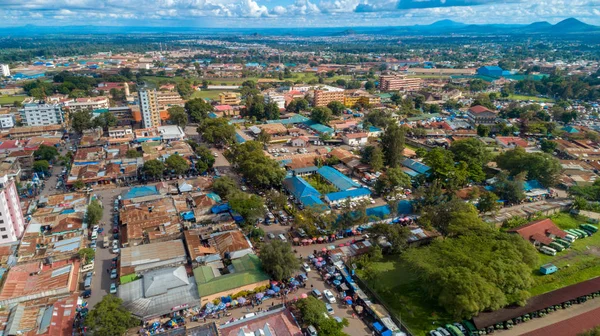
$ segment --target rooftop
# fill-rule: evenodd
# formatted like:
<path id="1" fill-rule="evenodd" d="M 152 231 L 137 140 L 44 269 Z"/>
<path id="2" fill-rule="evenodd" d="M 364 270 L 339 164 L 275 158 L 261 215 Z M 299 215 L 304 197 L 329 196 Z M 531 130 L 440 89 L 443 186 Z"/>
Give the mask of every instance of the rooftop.
<path id="1" fill-rule="evenodd" d="M 198 292 L 201 297 L 223 292 L 258 282 L 269 280 L 269 276 L 262 271 L 262 267 L 260 261 L 256 255 L 249 254 L 238 259 L 232 260 L 232 266 L 235 272 L 224 275 L 216 275 L 210 266 L 201 266 L 194 269 L 194 275 L 198 288 Z"/>

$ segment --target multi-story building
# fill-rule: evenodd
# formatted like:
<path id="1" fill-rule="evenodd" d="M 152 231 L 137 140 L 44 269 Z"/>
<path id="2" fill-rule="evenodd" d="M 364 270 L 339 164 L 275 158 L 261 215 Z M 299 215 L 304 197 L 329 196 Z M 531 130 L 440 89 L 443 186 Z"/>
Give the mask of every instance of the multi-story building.
<path id="1" fill-rule="evenodd" d="M 129 126 L 126 126 L 122 127 L 109 127 L 108 131 L 110 139 L 111 138 L 115 138 L 113 139 L 122 138 L 129 138 L 129 137 L 133 138 L 133 131 L 131 127 Z"/>
<path id="2" fill-rule="evenodd" d="M 159 110 L 164 109 L 174 106 L 181 106 L 183 107 L 185 103 L 181 96 L 177 92 L 167 91 L 156 91 L 156 99 L 158 106 Z"/>
<path id="3" fill-rule="evenodd" d="M 6 175 L 0 177 L 0 244 L 11 243 L 16 242 L 23 234 L 25 227 L 25 221 L 23 217 L 15 181 Z"/>
<path id="4" fill-rule="evenodd" d="M 468 121 L 472 126 L 481 125 L 493 125 L 496 123 L 497 113 L 498 112 L 492 111 L 485 107 L 480 105 L 476 105 L 469 108 L 467 114 Z"/>
<path id="5" fill-rule="evenodd" d="M 419 90 L 422 85 L 423 81 L 421 78 L 410 78 L 401 74 L 396 76 L 380 76 L 380 91 L 414 91 Z"/>
<path id="6" fill-rule="evenodd" d="M 155 90 L 142 89 L 138 91 L 139 96 L 139 100 L 140 110 L 142 118 L 143 128 L 150 128 L 157 127 L 161 125 L 160 116 L 160 112 L 157 100 L 157 91 Z"/>
<path id="7" fill-rule="evenodd" d="M 219 99 L 220 105 L 239 105 L 241 102 L 240 94 L 236 92 L 221 92 L 219 95 Z"/>
<path id="8" fill-rule="evenodd" d="M 62 107 L 58 104 L 32 103 L 24 105 L 19 111 L 23 124 L 27 126 L 35 126 L 56 125 L 64 123 L 64 116 Z"/>
<path id="9" fill-rule="evenodd" d="M 11 75 L 9 65 L 5 64 L 0 64 L 0 76 L 7 77 L 9 77 Z"/>
<path id="10" fill-rule="evenodd" d="M 68 102 L 64 105 L 69 109 L 70 112 L 75 112 L 87 110 L 108 109 L 110 105 L 109 106 L 109 101 L 108 97 L 102 96 L 94 97 L 78 98 L 73 101 Z"/>
<path id="11" fill-rule="evenodd" d="M 14 116 L 11 114 L 1 114 L 0 117 L 0 128 L 5 129 L 14 127 L 15 123 L 14 120 Z"/>
<path id="12" fill-rule="evenodd" d="M 344 102 L 344 91 L 332 91 L 320 90 L 318 89 L 314 91 L 313 105 L 316 107 L 323 106 L 327 106 L 330 102 L 334 101 L 338 101 L 342 103 Z"/>
<path id="13" fill-rule="evenodd" d="M 352 108 L 358 103 L 365 105 L 377 105 L 381 103 L 381 97 L 373 95 L 368 92 L 364 90 L 346 90 L 343 103 L 347 107 Z"/>
<path id="14" fill-rule="evenodd" d="M 276 103 L 279 109 L 284 109 L 285 107 L 286 100 L 284 95 L 283 94 L 279 94 L 272 92 L 270 92 L 270 93 L 264 96 L 265 102 L 265 103 L 269 103 L 273 102 Z"/>

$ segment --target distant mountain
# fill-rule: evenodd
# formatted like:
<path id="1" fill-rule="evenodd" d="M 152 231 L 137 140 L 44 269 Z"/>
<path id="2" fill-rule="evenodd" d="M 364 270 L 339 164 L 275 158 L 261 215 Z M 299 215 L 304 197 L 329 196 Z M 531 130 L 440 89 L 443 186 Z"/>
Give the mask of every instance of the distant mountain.
<path id="1" fill-rule="evenodd" d="M 569 18 L 559 22 L 550 28 L 551 31 L 556 32 L 567 32 L 571 33 L 576 32 L 580 32 L 595 31 L 600 30 L 600 27 L 587 24 L 578 20 L 574 18 Z"/>
<path id="2" fill-rule="evenodd" d="M 449 19 L 447 19 L 443 20 L 437 21 L 425 27 L 440 28 L 447 28 L 451 27 L 453 28 L 466 26 L 466 24 L 459 22 L 454 21 Z"/>
<path id="3" fill-rule="evenodd" d="M 546 30 L 552 27 L 552 26 L 553 25 L 546 21 L 543 21 L 539 22 L 535 22 L 525 26 L 521 28 L 524 31 L 537 31 Z"/>

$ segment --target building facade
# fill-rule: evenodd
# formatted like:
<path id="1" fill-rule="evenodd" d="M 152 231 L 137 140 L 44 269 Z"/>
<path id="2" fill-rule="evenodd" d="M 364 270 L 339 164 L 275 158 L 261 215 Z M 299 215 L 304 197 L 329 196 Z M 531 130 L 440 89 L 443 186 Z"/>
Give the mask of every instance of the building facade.
<path id="1" fill-rule="evenodd" d="M 380 76 L 380 91 L 415 91 L 420 89 L 423 82 L 421 78 L 411 78 L 401 75 L 396 76 Z"/>
<path id="2" fill-rule="evenodd" d="M 1 115 L 0 116 L 0 128 L 5 129 L 14 127 L 15 123 L 14 122 L 14 116 L 11 114 L 3 114 Z"/>
<path id="3" fill-rule="evenodd" d="M 30 104 L 25 104 L 19 111 L 23 124 L 27 126 L 35 126 L 58 125 L 64 123 L 64 115 L 62 107 L 58 104 L 32 103 Z"/>
<path id="4" fill-rule="evenodd" d="M 284 109 L 285 107 L 286 100 L 284 95 L 280 94 L 272 93 L 268 93 L 270 94 L 265 95 L 264 100 L 265 98 L 265 103 L 269 103 L 273 102 L 273 103 L 277 104 L 278 108 L 280 109 Z"/>
<path id="5" fill-rule="evenodd" d="M 326 106 L 333 101 L 337 101 L 343 103 L 344 101 L 344 91 L 334 91 L 318 90 L 314 90 L 314 94 L 313 105 L 316 107 L 322 106 Z"/>
<path id="6" fill-rule="evenodd" d="M 16 185 L 14 180 L 5 175 L 5 176 L 0 177 L 0 244 L 11 243 L 16 242 L 23 234 L 25 227 L 25 221 L 23 217 Z"/>
<path id="7" fill-rule="evenodd" d="M 0 64 L 0 75 L 4 77 L 9 77 L 11 75 L 9 65 L 7 64 Z"/>
<path id="8" fill-rule="evenodd" d="M 110 105 L 109 106 L 109 101 L 108 97 L 102 96 L 97 97 L 78 98 L 71 102 L 66 103 L 65 105 L 69 110 L 71 112 L 75 112 L 87 110 L 108 109 Z"/>
<path id="9" fill-rule="evenodd" d="M 497 112 L 492 111 L 485 107 L 480 105 L 470 107 L 467 113 L 468 122 L 473 126 L 479 125 L 483 125 L 490 126 L 495 124 L 497 116 Z"/>
<path id="10" fill-rule="evenodd" d="M 219 95 L 219 101 L 220 105 L 238 105 L 241 103 L 240 94 L 235 92 L 221 92 Z"/>
<path id="11" fill-rule="evenodd" d="M 157 96 L 157 90 L 140 89 L 138 95 L 139 93 L 139 100 L 140 110 L 142 118 L 142 123 L 144 128 L 150 128 L 157 127 L 161 125 L 160 117 L 160 113 L 158 105 Z"/>

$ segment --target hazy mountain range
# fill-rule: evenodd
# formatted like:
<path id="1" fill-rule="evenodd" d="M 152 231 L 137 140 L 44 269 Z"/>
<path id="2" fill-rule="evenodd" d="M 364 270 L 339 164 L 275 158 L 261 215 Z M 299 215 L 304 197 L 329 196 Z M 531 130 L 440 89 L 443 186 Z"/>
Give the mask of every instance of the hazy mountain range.
<path id="1" fill-rule="evenodd" d="M 441 20 L 428 25 L 401 26 L 389 27 L 334 27 L 312 28 L 232 28 L 164 27 L 99 26 L 38 26 L 30 25 L 19 27 L 10 27 L 0 28 L 0 34 L 6 36 L 50 34 L 66 34 L 70 35 L 85 34 L 142 34 L 146 33 L 203 34 L 249 34 L 272 35 L 325 36 L 337 36 L 357 34 L 402 35 L 445 35 L 454 34 L 477 35 L 514 34 L 533 34 L 560 35 L 584 33 L 600 34 L 600 26 L 590 25 L 573 18 L 568 18 L 553 25 L 545 21 L 528 24 L 483 24 L 479 25 L 462 23 L 450 20 Z"/>

